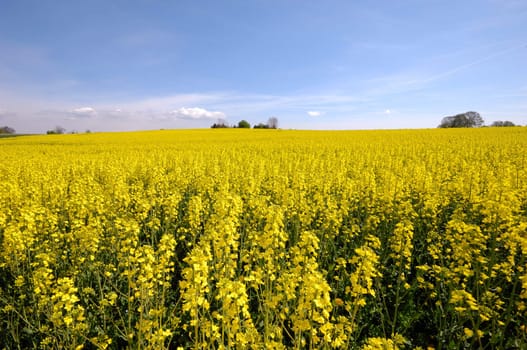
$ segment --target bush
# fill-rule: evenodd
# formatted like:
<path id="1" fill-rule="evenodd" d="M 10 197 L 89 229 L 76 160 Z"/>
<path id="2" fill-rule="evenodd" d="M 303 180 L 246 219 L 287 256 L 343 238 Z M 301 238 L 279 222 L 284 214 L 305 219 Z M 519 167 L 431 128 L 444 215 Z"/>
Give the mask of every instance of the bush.
<path id="1" fill-rule="evenodd" d="M 15 129 L 12 128 L 7 126 L 2 126 L 4 127 L 0 127 L 0 134 L 14 134 L 16 133 Z"/>

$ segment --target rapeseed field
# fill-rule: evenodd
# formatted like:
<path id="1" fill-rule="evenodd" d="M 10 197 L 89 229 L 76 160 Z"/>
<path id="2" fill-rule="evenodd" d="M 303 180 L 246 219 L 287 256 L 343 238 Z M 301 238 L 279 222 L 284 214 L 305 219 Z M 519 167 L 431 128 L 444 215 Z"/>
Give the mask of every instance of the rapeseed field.
<path id="1" fill-rule="evenodd" d="M 0 346 L 6 349 L 394 349 L 527 348 L 527 128 L 502 128 L 370 131 L 200 130 L 32 136 L 0 139 Z"/>

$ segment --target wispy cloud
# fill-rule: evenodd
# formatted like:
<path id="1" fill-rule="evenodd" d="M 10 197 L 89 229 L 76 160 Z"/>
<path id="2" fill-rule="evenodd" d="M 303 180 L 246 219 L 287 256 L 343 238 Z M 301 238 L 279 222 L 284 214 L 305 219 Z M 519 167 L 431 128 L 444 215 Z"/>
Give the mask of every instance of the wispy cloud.
<path id="1" fill-rule="evenodd" d="M 223 101 L 228 98 L 228 94 L 220 92 L 213 92 L 209 93 L 182 93 L 160 96 L 148 97 L 141 99 L 137 99 L 126 101 L 116 101 L 121 105 L 127 109 L 132 110 L 157 110 L 161 109 L 172 110 L 190 105 L 200 105 Z"/>
<path id="2" fill-rule="evenodd" d="M 416 83 L 427 83 L 442 79 L 458 73 L 465 70 L 491 60 L 498 57 L 506 55 L 523 48 L 527 48 L 527 42 L 520 45 L 516 45 L 508 48 L 485 56 L 476 60 L 460 65 L 448 70 L 428 77 L 420 81 L 416 81 Z"/>
<path id="3" fill-rule="evenodd" d="M 196 120 L 204 119 L 208 120 L 217 119 L 225 119 L 225 113 L 217 111 L 209 111 L 203 108 L 196 107 L 188 108 L 183 107 L 176 110 L 170 112 L 169 115 L 179 119 Z"/>
<path id="4" fill-rule="evenodd" d="M 510 54 L 517 51 L 527 49 L 527 43 L 519 44 L 517 43 L 504 49 L 493 52 L 477 59 L 472 60 L 462 64 L 454 65 L 441 69 L 435 69 L 431 70 L 428 66 L 433 66 L 428 62 L 427 66 L 417 67 L 413 67 L 407 70 L 402 70 L 369 79 L 363 81 L 364 86 L 370 88 L 365 88 L 363 96 L 369 98 L 374 99 L 380 96 L 420 91 L 428 88 L 433 83 L 451 78 L 469 69 L 483 64 L 487 62 Z M 482 48 L 473 48 L 470 50 L 465 48 L 460 51 L 464 54 L 457 58 L 455 53 L 446 54 L 441 60 L 457 61 L 471 51 L 480 51 Z M 487 52 L 493 48 L 492 47 L 485 46 Z M 444 63 L 440 64 L 444 67 Z"/>
<path id="5" fill-rule="evenodd" d="M 120 100 L 100 102 L 94 100 L 83 106 L 75 102 L 49 99 L 38 99 L 10 94 L 9 105 L 1 107 L 18 113 L 19 117 L 8 120 L 15 128 L 29 132 L 38 132 L 55 125 L 62 125 L 68 129 L 117 130 L 128 130 L 164 128 L 207 127 L 211 120 L 233 118 L 232 122 L 243 119 L 248 120 L 252 123 L 261 122 L 274 115 L 278 117 L 284 127 L 297 127 L 295 122 L 309 111 L 314 116 L 320 116 L 329 113 L 336 115 L 344 113 L 350 113 L 367 100 L 358 96 L 342 94 L 298 94 L 286 95 L 248 94 L 229 91 L 225 92 L 189 93 L 152 97 L 136 100 Z M 288 118 L 295 118 L 291 123 L 283 122 Z"/>
<path id="6" fill-rule="evenodd" d="M 212 102 L 211 100 L 211 105 L 217 106 L 224 110 L 233 111 L 240 113 L 269 113 L 274 114 L 281 111 L 287 113 L 305 113 L 306 109 L 310 111 L 349 110 L 353 109 L 355 105 L 367 102 L 368 98 L 356 95 L 343 93 L 317 93 L 277 95 L 261 94 L 248 94 L 230 93 L 222 95 L 218 101 Z"/>

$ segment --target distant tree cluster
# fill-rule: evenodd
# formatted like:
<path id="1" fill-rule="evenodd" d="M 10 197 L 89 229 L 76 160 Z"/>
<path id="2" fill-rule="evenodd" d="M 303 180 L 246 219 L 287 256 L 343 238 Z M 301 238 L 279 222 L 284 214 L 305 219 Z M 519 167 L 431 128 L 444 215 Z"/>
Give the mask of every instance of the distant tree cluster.
<path id="1" fill-rule="evenodd" d="M 471 111 L 463 113 L 452 116 L 448 116 L 442 119 L 441 124 L 437 127 L 442 128 L 469 128 L 480 127 L 484 125 L 484 121 L 479 113 Z"/>
<path id="2" fill-rule="evenodd" d="M 255 129 L 269 129 L 269 128 L 268 124 L 262 123 L 258 123 L 260 124 L 256 124 L 252 127 Z"/>
<path id="3" fill-rule="evenodd" d="M 275 117 L 271 117 L 270 119 L 269 117 L 267 124 L 261 123 L 254 125 L 254 127 L 252 128 L 259 129 L 277 129 L 278 127 L 278 119 Z"/>
<path id="4" fill-rule="evenodd" d="M 2 126 L 4 127 L 0 127 L 0 134 L 14 134 L 16 133 L 15 129 L 12 128 L 8 126 Z"/>
<path id="5" fill-rule="evenodd" d="M 64 134 L 66 131 L 66 129 L 60 126 L 56 126 L 55 128 L 46 132 L 48 135 L 55 134 Z"/>
<path id="6" fill-rule="evenodd" d="M 218 120 L 218 122 L 213 124 L 211 127 L 212 128 L 228 128 L 230 127 L 226 122 L 225 120 Z"/>
<path id="7" fill-rule="evenodd" d="M 229 125 L 225 120 L 221 119 L 215 123 L 210 127 L 213 128 L 251 128 L 251 127 L 250 123 L 245 120 L 243 120 L 239 121 L 237 125 L 235 125 L 229 126 Z M 275 117 L 271 117 L 270 119 L 269 117 L 267 124 L 262 123 L 256 124 L 252 127 L 255 129 L 277 129 L 278 127 L 278 119 Z"/>
<path id="8" fill-rule="evenodd" d="M 495 121 L 489 126 L 494 127 L 512 127 L 516 126 L 513 122 L 509 121 Z"/>

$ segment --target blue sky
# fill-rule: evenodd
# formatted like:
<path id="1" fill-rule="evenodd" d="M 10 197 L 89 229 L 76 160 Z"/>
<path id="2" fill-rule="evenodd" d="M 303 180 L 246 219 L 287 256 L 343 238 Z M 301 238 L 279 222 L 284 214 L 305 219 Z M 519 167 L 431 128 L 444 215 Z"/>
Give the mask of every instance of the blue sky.
<path id="1" fill-rule="evenodd" d="M 495 0 L 463 1 L 407 0 L 366 1 L 262 0 L 82 1 L 0 0 L 0 125 L 8 125 L 20 132 L 44 132 L 59 125 L 69 130 L 112 131 L 169 128 L 205 128 L 222 118 L 233 124 L 244 118 L 252 124 L 277 116 L 281 128 L 308 129 L 356 129 L 436 127 L 443 117 L 471 110 L 479 112 L 488 124 L 497 119 L 527 125 L 527 0 Z"/>

